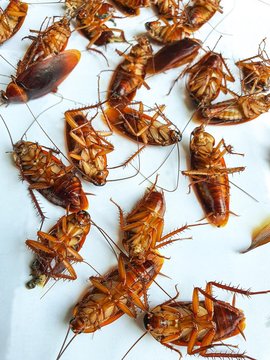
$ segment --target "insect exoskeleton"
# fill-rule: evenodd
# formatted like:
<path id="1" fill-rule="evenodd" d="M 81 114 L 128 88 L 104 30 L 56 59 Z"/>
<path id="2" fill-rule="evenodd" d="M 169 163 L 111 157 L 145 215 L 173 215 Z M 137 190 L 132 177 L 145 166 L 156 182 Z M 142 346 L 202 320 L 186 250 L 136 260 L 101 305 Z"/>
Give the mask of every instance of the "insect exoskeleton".
<path id="1" fill-rule="evenodd" d="M 159 106 L 153 116 L 150 116 L 144 113 L 144 105 L 140 102 L 138 111 L 130 107 L 126 107 L 122 109 L 112 108 L 108 108 L 105 113 L 105 116 L 110 124 L 118 131 L 122 134 L 135 141 L 146 145 L 167 146 L 175 144 L 182 140 L 182 136 L 180 130 L 166 118 L 163 112 L 165 106 Z"/>
<path id="2" fill-rule="evenodd" d="M 154 338 L 166 347 L 177 352 L 182 357 L 181 352 L 174 346 L 183 346 L 187 347 L 187 354 L 192 355 L 196 354 L 206 358 L 233 359 L 254 359 L 244 353 L 236 352 L 230 346 L 222 341 L 238 334 L 243 335 L 246 320 L 243 311 L 239 309 L 235 306 L 235 296 L 231 304 L 213 297 L 212 290 L 214 286 L 236 294 L 247 296 L 270 293 L 269 289 L 265 291 L 254 292 L 214 282 L 208 282 L 205 290 L 195 286 L 193 293 L 192 301 L 177 301 L 178 293 L 175 297 L 156 307 L 144 316 L 144 323 L 146 328 Z M 225 345 L 228 349 L 224 352 L 217 348 Z M 203 301 L 199 299 L 200 292 L 204 297 Z"/>
<path id="3" fill-rule="evenodd" d="M 132 16 L 136 16 L 140 14 L 140 8 L 143 7 L 149 7 L 151 4 L 151 0 L 113 0 L 113 1 L 119 9 L 121 11 L 125 14 L 128 15 Z"/>
<path id="4" fill-rule="evenodd" d="M 221 54 L 210 51 L 205 55 L 195 64 L 186 70 L 185 72 L 190 74 L 187 84 L 187 88 L 190 95 L 195 101 L 201 105 L 208 104 L 218 97 L 220 91 L 227 93 L 227 81 L 234 82 L 235 80 L 227 66 Z"/>
<path id="5" fill-rule="evenodd" d="M 72 166 L 66 167 L 60 159 L 56 158 L 53 154 L 53 150 L 47 148 L 45 149 L 37 143 L 21 140 L 13 145 L 13 155 L 15 163 L 20 171 L 21 178 L 29 183 L 29 191 L 32 199 L 43 221 L 45 217 L 34 195 L 33 190 L 36 190 L 51 202 L 64 208 L 71 212 L 76 212 L 88 209 L 88 201 L 85 193 L 84 193 L 80 179 L 72 172 Z"/>
<path id="6" fill-rule="evenodd" d="M 240 172 L 244 170 L 244 167 L 227 168 L 225 163 L 224 156 L 227 153 L 233 153 L 231 145 L 226 145 L 223 139 L 215 146 L 215 140 L 212 135 L 204 131 L 204 126 L 201 126 L 194 129 L 191 135 L 190 146 L 190 152 L 191 156 L 190 165 L 191 169 L 186 171 L 181 171 L 185 175 L 190 176 L 191 182 L 195 189 L 200 202 L 204 210 L 206 217 L 210 223 L 218 227 L 226 225 L 228 221 L 230 212 L 229 204 L 230 200 L 230 189 L 228 175 L 236 172 Z"/>
<path id="7" fill-rule="evenodd" d="M 153 57 L 149 58 L 147 66 L 147 73 L 153 74 L 158 73 L 177 67 L 181 66 L 190 62 L 196 57 L 201 47 L 201 41 L 195 39 L 186 38 L 166 45 L 157 52 Z"/>
<path id="8" fill-rule="evenodd" d="M 109 105 L 113 107 L 124 108 L 131 102 L 135 95 L 137 90 L 144 84 L 148 88 L 144 80 L 146 73 L 146 68 L 147 62 L 152 56 L 152 48 L 146 36 L 142 36 L 137 39 L 138 43 L 132 47 L 129 54 L 127 54 L 117 51 L 117 53 L 126 59 L 118 66 L 114 72 L 109 88 L 108 93 L 108 101 Z"/>
<path id="9" fill-rule="evenodd" d="M 33 278 L 27 283 L 27 287 L 31 289 L 37 285 L 44 286 L 51 278 L 56 280 L 61 278 L 64 279 L 75 280 L 77 276 L 72 264 L 78 262 L 82 262 L 83 258 L 78 253 L 82 247 L 90 230 L 90 215 L 85 211 L 79 211 L 79 212 L 63 216 L 58 221 L 48 232 L 38 231 L 38 240 L 26 240 L 26 245 L 35 253 L 36 258 L 31 267 L 31 274 Z"/>
<path id="10" fill-rule="evenodd" d="M 242 90 L 246 93 L 250 93 L 250 94 L 261 91 L 268 91 L 270 87 L 270 60 L 265 50 L 265 38 L 260 44 L 258 54 L 254 56 L 241 60 L 235 63 L 242 72 L 242 81 L 241 79 Z"/>
<path id="11" fill-rule="evenodd" d="M 167 19 L 171 19 L 175 16 L 176 16 L 179 10 L 178 3 L 177 5 L 177 0 L 152 0 L 152 4 L 157 8 L 158 14 L 162 17 Z"/>
<path id="12" fill-rule="evenodd" d="M 0 44 L 2 44 L 16 34 L 21 27 L 24 21 L 27 14 L 28 8 L 27 4 L 18 0 L 10 0 L 9 4 L 5 10 L 0 9 Z"/>
<path id="13" fill-rule="evenodd" d="M 234 98 L 214 104 L 205 106 L 198 110 L 198 111 L 195 115 L 196 119 L 210 125 L 235 125 L 244 123 L 252 120 L 257 118 L 262 114 L 268 112 L 270 108 L 270 94 L 265 94 L 261 92 L 242 96 L 235 95 Z"/>
<path id="14" fill-rule="evenodd" d="M 92 121 L 95 117 L 95 116 L 89 121 L 83 111 L 88 109 L 86 108 L 82 108 L 80 109 L 65 111 L 66 129 L 66 136 L 69 155 L 72 162 L 80 171 L 84 179 L 91 182 L 96 185 L 105 185 L 109 172 L 107 168 L 107 155 L 114 150 L 113 145 L 109 143 L 106 139 L 107 136 L 111 135 L 111 132 L 99 131 L 95 130 L 92 125 Z"/>
<path id="15" fill-rule="evenodd" d="M 220 5 L 221 0 L 193 0 L 191 5 L 187 5 L 182 12 L 181 16 L 183 20 L 182 20 L 185 26 L 194 32 L 198 30 L 214 16 L 217 11 L 222 13 L 222 8 Z"/>
<path id="16" fill-rule="evenodd" d="M 56 92 L 58 87 L 66 78 L 79 62 L 81 54 L 78 50 L 67 50 L 55 55 L 52 54 L 45 58 L 32 64 L 24 71 L 9 83 L 5 92 L 1 91 L 2 101 L 9 103 L 22 103 L 45 95 L 51 92 Z"/>
<path id="17" fill-rule="evenodd" d="M 120 29 L 110 28 L 104 23 L 113 18 L 113 14 L 115 10 L 113 6 L 100 0 L 86 2 L 82 8 L 78 12 L 76 17 L 78 29 L 91 41 L 86 48 L 90 48 L 94 44 L 99 46 L 104 45 L 108 43 L 119 42 L 125 42 L 124 31 Z M 116 37 L 115 32 L 120 33 L 120 35 Z"/>
<path id="18" fill-rule="evenodd" d="M 44 30 L 29 30 L 34 34 L 38 34 L 35 36 L 31 35 L 27 37 L 32 41 L 32 42 L 26 51 L 24 57 L 18 63 L 16 77 L 19 77 L 23 72 L 27 70 L 29 66 L 41 60 L 43 60 L 50 55 L 55 55 L 65 50 L 71 33 L 69 20 L 65 16 L 59 21 L 55 22 Z"/>

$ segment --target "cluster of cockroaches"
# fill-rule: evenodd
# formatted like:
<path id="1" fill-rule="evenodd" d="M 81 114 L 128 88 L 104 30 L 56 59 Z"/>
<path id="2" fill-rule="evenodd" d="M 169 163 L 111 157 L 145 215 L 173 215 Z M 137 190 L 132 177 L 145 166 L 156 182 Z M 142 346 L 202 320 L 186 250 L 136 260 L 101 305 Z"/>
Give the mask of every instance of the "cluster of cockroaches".
<path id="1" fill-rule="evenodd" d="M 89 40 L 88 49 L 109 43 L 126 41 L 123 30 L 109 27 L 105 24 L 114 18 L 115 6 L 127 16 L 139 15 L 139 8 L 152 6 L 158 10 L 159 20 L 145 23 L 147 35 L 140 36 L 127 54 L 117 51 L 124 59 L 114 71 L 109 87 L 107 99 L 95 105 L 65 112 L 68 153 L 72 165 L 66 167 L 57 156 L 57 151 L 23 139 L 13 145 L 13 156 L 22 178 L 28 182 L 30 195 L 43 221 L 45 217 L 33 191 L 36 190 L 54 204 L 62 206 L 67 212 L 48 232 L 38 231 L 38 240 L 27 240 L 26 244 L 37 256 L 32 266 L 33 279 L 29 281 L 28 287 L 43 286 L 51 279 L 64 279 L 75 280 L 77 276 L 72 264 L 84 261 L 79 253 L 90 230 L 92 222 L 87 211 L 88 205 L 87 194 L 83 191 L 79 175 L 96 185 L 105 185 L 108 174 L 107 155 L 115 148 L 106 139 L 113 129 L 143 145 L 165 146 L 179 143 L 182 133 L 163 115 L 164 106 L 157 106 L 155 114 L 151 116 L 145 113 L 143 102 L 136 111 L 131 105 L 138 89 L 143 85 L 148 88 L 145 78 L 147 74 L 155 75 L 166 70 L 188 64 L 182 75 L 188 74 L 187 89 L 191 97 L 199 105 L 194 117 L 203 124 L 192 131 L 190 144 L 191 158 L 191 169 L 182 173 L 190 177 L 209 222 L 219 227 L 226 225 L 229 217 L 229 185 L 228 174 L 243 171 L 243 167 L 227 168 L 224 159 L 225 153 L 233 153 L 232 147 L 225 144 L 223 138 L 216 146 L 214 137 L 204 130 L 207 125 L 226 125 L 239 124 L 254 119 L 270 109 L 270 95 L 266 93 L 270 85 L 270 63 L 262 43 L 258 55 L 240 61 L 236 64 L 241 70 L 243 75 L 241 80 L 243 95 L 239 96 L 227 88 L 227 82 L 234 82 L 233 77 L 222 55 L 209 50 L 195 65 L 188 66 L 197 56 L 202 46 L 201 41 L 190 37 L 218 12 L 222 13 L 221 0 L 192 0 L 186 5 L 174 0 L 115 0 L 110 4 L 102 0 L 85 1 L 81 0 L 66 0 L 66 15 L 43 30 L 33 31 L 29 38 L 32 42 L 18 66 L 16 74 L 2 95 L 2 100 L 7 103 L 19 102 L 23 103 L 56 91 L 58 86 L 79 62 L 80 54 L 79 50 L 65 50 L 71 31 L 70 26 L 75 20 L 76 26 Z M 74 309 L 69 328 L 75 333 L 74 337 L 81 333 L 92 333 L 125 314 L 136 318 L 136 307 L 146 312 L 144 320 L 146 329 L 163 345 L 181 354 L 174 345 L 186 346 L 188 354 L 216 358 L 253 359 L 244 353 L 235 352 L 232 345 L 223 344 L 223 340 L 237 334 L 243 334 L 245 319 L 243 312 L 232 305 L 216 299 L 212 294 L 212 286 L 247 296 L 266 293 L 270 291 L 253 292 L 214 282 L 208 282 L 205 290 L 195 287 L 191 302 L 176 301 L 179 294 L 148 312 L 147 290 L 160 272 L 164 259 L 158 249 L 177 240 L 172 237 L 190 226 L 185 226 L 163 236 L 165 205 L 164 195 L 154 184 L 128 215 L 124 216 L 120 206 L 120 226 L 124 234 L 122 243 L 126 253 L 120 252 L 117 267 L 104 276 L 90 278 L 92 285 Z M 27 4 L 17 0 L 10 0 L 8 7 L 0 13 L 0 44 L 12 37 L 20 28 L 27 13 Z M 91 122 L 99 113 L 100 109 L 111 131 L 101 132 L 94 129 Z M 212 104 L 220 92 L 232 94 L 232 99 Z M 149 39 L 165 45 L 154 55 Z M 89 121 L 83 111 L 96 108 L 96 115 Z M 70 343 L 65 340 L 56 359 L 60 359 Z M 215 349 L 219 346 L 226 346 L 229 351 L 223 352 Z M 199 301 L 199 294 L 204 295 L 204 301 Z"/>

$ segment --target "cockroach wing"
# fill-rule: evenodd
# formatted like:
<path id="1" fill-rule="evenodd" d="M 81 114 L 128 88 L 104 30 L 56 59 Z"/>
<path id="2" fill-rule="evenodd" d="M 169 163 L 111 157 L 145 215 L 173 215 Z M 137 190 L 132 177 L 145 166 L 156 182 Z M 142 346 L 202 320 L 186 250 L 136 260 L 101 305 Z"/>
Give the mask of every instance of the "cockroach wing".
<path id="1" fill-rule="evenodd" d="M 10 83 L 7 88 L 5 96 L 10 102 L 20 102 L 41 97 L 57 89 L 58 85 L 62 83 L 69 74 L 76 66 L 80 59 L 80 52 L 76 50 L 67 50 L 55 55 L 51 55 L 44 59 L 33 64 L 17 77 L 15 81 Z M 25 93 L 26 97 L 22 100 L 21 92 L 17 90 L 18 87 Z"/>

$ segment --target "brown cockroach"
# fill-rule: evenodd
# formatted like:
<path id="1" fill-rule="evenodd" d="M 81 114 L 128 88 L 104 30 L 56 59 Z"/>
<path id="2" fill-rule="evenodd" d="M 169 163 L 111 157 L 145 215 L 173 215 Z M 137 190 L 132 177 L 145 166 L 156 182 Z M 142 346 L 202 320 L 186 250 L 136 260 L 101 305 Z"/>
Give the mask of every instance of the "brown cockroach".
<path id="1" fill-rule="evenodd" d="M 187 28 L 184 27 L 181 22 L 175 18 L 173 18 L 174 22 L 171 25 L 166 19 L 162 18 L 161 17 L 161 21 L 154 21 L 145 23 L 145 25 L 148 35 L 155 41 L 163 44 L 167 44 L 178 41 L 190 36 L 192 32 Z"/>
<path id="2" fill-rule="evenodd" d="M 91 182 L 96 185 L 104 185 L 106 181 L 109 172 L 107 168 L 107 154 L 113 151 L 114 149 L 113 145 L 108 142 L 105 137 L 111 135 L 111 132 L 101 132 L 94 129 L 92 125 L 92 120 L 89 121 L 82 111 L 88 108 L 80 108 L 80 109 L 65 111 L 66 128 L 66 136 L 69 156 L 73 164 L 80 169 L 84 179 Z"/>
<path id="3" fill-rule="evenodd" d="M 21 178 L 30 184 L 28 188 L 32 199 L 43 221 L 45 217 L 32 190 L 36 190 L 42 194 L 47 200 L 66 209 L 71 212 L 76 212 L 88 209 L 88 201 L 85 193 L 84 193 L 80 179 L 74 175 L 72 166 L 66 167 L 61 160 L 55 157 L 52 149 L 46 149 L 38 144 L 33 142 L 20 140 L 13 145 L 13 156 L 15 164 L 19 168 Z"/>
<path id="4" fill-rule="evenodd" d="M 71 263 L 82 262 L 83 258 L 78 253 L 82 247 L 90 230 L 90 215 L 85 211 L 80 211 L 78 212 L 62 216 L 54 226 L 46 233 L 42 231 L 38 231 L 38 240 L 26 240 L 26 245 L 35 253 L 36 258 L 31 267 L 32 271 L 31 274 L 33 278 L 27 283 L 27 287 L 31 289 L 38 285 L 43 286 L 47 283 L 49 279 L 65 279 L 74 280 L 78 277 Z"/>
<path id="5" fill-rule="evenodd" d="M 220 5 L 221 0 L 193 0 L 191 5 L 187 5 L 182 12 L 182 18 L 183 24 L 193 32 L 197 31 L 199 29 L 206 23 L 214 16 L 216 12 L 223 13 L 222 8 Z"/>
<path id="6" fill-rule="evenodd" d="M 2 100 L 7 103 L 19 103 L 26 102 L 32 99 L 38 98 L 52 92 L 56 92 L 58 85 L 60 85 L 75 67 L 79 62 L 81 54 L 78 50 L 68 50 L 55 54 L 51 54 L 46 58 L 31 65 L 17 77 L 12 79 L 12 80 L 8 85 L 6 91 L 1 91 Z"/>
<path id="7" fill-rule="evenodd" d="M 123 109 L 118 109 L 110 108 L 106 110 L 105 115 L 108 121 L 117 131 L 131 139 L 146 145 L 167 146 L 175 144 L 182 140 L 181 132 L 164 116 L 163 111 L 165 106 L 158 107 L 158 109 L 154 115 L 150 116 L 144 113 L 144 107 L 142 103 L 140 103 L 138 111 L 130 107 L 126 107 Z M 158 120 L 159 116 L 163 118 L 164 122 Z"/>
<path id="8" fill-rule="evenodd" d="M 191 177 L 191 183 L 195 188 L 198 197 L 204 210 L 206 217 L 210 223 L 218 227 L 225 226 L 228 221 L 230 212 L 229 206 L 230 194 L 230 189 L 228 175 L 236 172 L 240 172 L 244 170 L 244 167 L 227 168 L 225 163 L 224 156 L 227 153 L 232 153 L 232 147 L 226 145 L 223 138 L 215 147 L 215 140 L 212 135 L 204 131 L 204 127 L 203 125 L 194 129 L 191 135 L 190 145 L 191 161 L 191 169 L 187 171 L 182 171 L 183 174 Z"/>
<path id="9" fill-rule="evenodd" d="M 261 49 L 262 43 L 263 43 L 265 47 L 265 39 L 259 46 L 259 50 L 257 55 L 236 62 L 236 66 L 242 71 L 242 81 L 241 79 L 242 90 L 246 93 L 250 93 L 250 94 L 261 91 L 265 91 L 269 90 L 270 86 L 270 60 L 264 49 L 265 48 Z"/>
<path id="10" fill-rule="evenodd" d="M 173 68 L 181 66 L 192 61 L 197 55 L 201 47 L 201 41 L 195 39 L 186 38 L 166 45 L 157 52 L 153 57 L 149 58 L 146 71 L 151 74 L 159 73 Z"/>
<path id="11" fill-rule="evenodd" d="M 85 4 L 85 0 L 65 0 L 66 12 L 67 15 L 73 17 L 77 14 L 79 9 Z"/>
<path id="12" fill-rule="evenodd" d="M 175 346 L 183 346 L 187 347 L 187 355 L 198 355 L 209 358 L 230 359 L 245 359 L 256 360 L 244 353 L 235 352 L 231 349 L 237 346 L 227 344 L 222 341 L 238 334 L 244 336 L 243 332 L 245 327 L 245 316 L 242 310 L 238 309 L 235 305 L 235 295 L 231 304 L 217 299 L 212 295 L 212 288 L 216 287 L 236 294 L 240 294 L 244 296 L 250 296 L 269 293 L 270 290 L 254 292 L 211 281 L 207 283 L 205 290 L 195 286 L 193 293 L 192 301 L 177 301 L 178 291 L 175 297 L 157 306 L 145 315 L 144 320 L 144 324 L 147 331 L 159 342 L 166 347 L 178 353 L 181 359 L 182 354 Z M 229 351 L 223 352 L 215 348 L 221 346 L 225 346 Z M 199 299 L 200 292 L 204 297 L 204 301 Z"/>
<path id="13" fill-rule="evenodd" d="M 140 8 L 143 7 L 149 7 L 151 4 L 151 0 L 113 0 L 113 3 L 118 7 L 120 11 L 127 15 L 132 16 L 136 16 L 140 14 Z"/>
<path id="14" fill-rule="evenodd" d="M 252 94 L 241 96 L 234 94 L 234 98 L 214 104 L 202 107 L 203 108 L 199 109 L 195 116 L 196 119 L 210 125 L 235 125 L 244 123 L 252 120 L 256 118 L 262 114 L 268 112 L 270 108 L 270 94 L 255 93 Z"/>
<path id="15" fill-rule="evenodd" d="M 59 21 L 55 22 L 50 26 L 46 29 L 42 31 L 41 28 L 39 31 L 33 30 L 29 30 L 33 33 L 37 33 L 37 36 L 29 36 L 27 37 L 33 41 L 26 51 L 25 55 L 18 63 L 16 77 L 18 77 L 25 71 L 29 68 L 29 66 L 48 57 L 50 55 L 55 55 L 65 50 L 71 33 L 69 21 L 65 16 Z"/>
<path id="16" fill-rule="evenodd" d="M 178 13 L 179 9 L 179 7 L 176 1 L 174 0 L 152 0 L 152 3 L 157 9 L 159 16 L 168 19 L 172 19 Z"/>
<path id="17" fill-rule="evenodd" d="M 212 51 L 209 51 L 195 64 L 187 69 L 185 72 L 190 74 L 187 84 L 187 88 L 190 95 L 195 101 L 201 105 L 209 104 L 218 97 L 220 91 L 227 93 L 226 81 L 234 82 L 235 80 L 230 71 L 223 58 L 221 54 L 216 53 Z"/>
<path id="18" fill-rule="evenodd" d="M 104 23 L 113 18 L 114 7 L 112 5 L 99 0 L 86 2 L 82 8 L 78 12 L 76 17 L 78 29 L 91 41 L 86 48 L 90 48 L 94 44 L 99 46 L 104 45 L 108 43 L 119 42 L 125 42 L 124 31 L 120 29 L 106 27 L 108 26 Z M 121 34 L 117 37 L 114 33 L 117 32 Z"/>
<path id="19" fill-rule="evenodd" d="M 111 270 L 106 276 L 94 277 L 90 278 L 92 285 L 73 310 L 73 316 L 68 327 L 76 334 L 73 338 L 80 333 L 92 333 L 104 326 L 108 325 L 116 320 L 124 314 L 134 318 L 136 317 L 136 313 L 135 306 L 141 309 L 145 310 L 146 306 L 139 297 L 146 296 L 146 291 L 159 273 L 164 261 L 156 252 L 156 256 L 141 265 L 132 262 L 125 256 L 121 253 L 118 263 L 118 268 Z M 63 354 L 70 342 L 65 347 L 65 341 L 58 355 L 57 360 L 61 358 Z"/>
<path id="20" fill-rule="evenodd" d="M 114 72 L 109 88 L 108 101 L 109 105 L 112 107 L 124 108 L 131 102 L 135 95 L 137 90 L 144 84 L 145 86 L 149 88 L 144 80 L 146 73 L 146 66 L 148 61 L 152 56 L 152 48 L 146 36 L 142 36 L 138 38 L 138 44 L 134 45 L 131 49 L 128 55 L 117 50 L 117 53 L 126 59 L 120 64 L 119 64 Z"/>
<path id="21" fill-rule="evenodd" d="M 9 4 L 5 10 L 0 9 L 0 44 L 2 44 L 16 34 L 21 27 L 26 17 L 28 9 L 28 5 L 22 1 L 16 0 L 10 0 Z"/>

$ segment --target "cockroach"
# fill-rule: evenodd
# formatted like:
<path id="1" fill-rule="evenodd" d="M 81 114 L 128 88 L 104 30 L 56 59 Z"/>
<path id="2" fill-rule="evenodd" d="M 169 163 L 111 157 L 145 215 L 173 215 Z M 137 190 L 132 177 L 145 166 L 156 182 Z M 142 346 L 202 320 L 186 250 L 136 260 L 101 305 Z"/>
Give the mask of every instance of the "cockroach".
<path id="1" fill-rule="evenodd" d="M 146 36 L 142 36 L 138 38 L 138 44 L 134 45 L 131 49 L 128 55 L 121 52 L 117 50 L 117 53 L 126 59 L 120 64 L 119 64 L 114 72 L 109 88 L 108 101 L 109 105 L 112 107 L 124 108 L 131 102 L 135 95 L 137 90 L 144 84 L 147 88 L 148 87 L 144 80 L 146 73 L 146 68 L 147 62 L 152 56 L 152 48 Z"/>
<path id="2" fill-rule="evenodd" d="M 5 92 L 1 91 L 2 100 L 7 103 L 20 103 L 29 101 L 29 100 L 38 98 L 52 92 L 56 92 L 58 85 L 60 85 L 79 62 L 81 53 L 77 50 L 67 50 L 55 55 L 53 54 L 42 60 L 34 63 L 27 68 L 27 69 L 9 83 Z"/>
<path id="3" fill-rule="evenodd" d="M 185 72 L 190 74 L 187 84 L 187 89 L 190 95 L 195 101 L 201 105 L 208 104 L 218 97 L 220 91 L 227 93 L 226 81 L 234 82 L 235 80 L 224 60 L 221 54 L 210 51 L 195 64 L 186 70 Z"/>
<path id="4" fill-rule="evenodd" d="M 0 44 L 2 44 L 6 41 L 10 39 L 11 37 L 17 33 L 23 24 L 27 14 L 28 8 L 27 4 L 18 0 L 10 0 L 9 4 L 5 10 L 0 9 Z"/>
<path id="5" fill-rule="evenodd" d="M 84 0 L 65 0 L 66 12 L 67 15 L 71 17 L 73 17 L 77 15 L 79 9 L 84 6 L 85 2 Z"/>
<path id="6" fill-rule="evenodd" d="M 110 108 L 106 110 L 105 115 L 109 123 L 122 134 L 135 141 L 147 145 L 166 146 L 178 143 L 182 139 L 181 133 L 164 115 L 162 111 L 166 106 L 159 107 L 154 115 L 150 116 L 144 113 L 144 107 L 142 103 L 140 103 L 138 111 L 130 107 L 126 107 L 123 109 L 118 109 Z M 162 117 L 164 121 L 162 122 L 157 118 Z"/>
<path id="7" fill-rule="evenodd" d="M 99 0 L 86 2 L 82 8 L 78 12 L 77 17 L 76 15 L 78 29 L 91 41 L 86 48 L 90 48 L 94 44 L 99 46 L 104 45 L 108 43 L 119 42 L 125 42 L 124 31 L 120 29 L 110 28 L 104 23 L 108 21 L 113 17 L 114 8 L 111 4 L 105 3 Z M 117 37 L 114 33 L 117 32 L 121 34 Z"/>
<path id="8" fill-rule="evenodd" d="M 65 50 L 71 33 L 69 21 L 65 16 L 59 21 L 55 22 L 45 30 L 38 30 L 40 31 L 33 30 L 29 30 L 33 33 L 37 33 L 37 36 L 28 36 L 28 38 L 32 40 L 31 44 L 28 48 L 22 60 L 18 62 L 16 77 L 18 77 L 29 68 L 29 66 L 48 57 L 50 55 L 55 55 Z"/>
<path id="9" fill-rule="evenodd" d="M 190 36 L 192 32 L 188 29 L 183 26 L 181 22 L 175 18 L 172 19 L 174 20 L 173 24 L 170 24 L 166 19 L 162 18 L 161 21 L 154 21 L 145 23 L 145 25 L 148 35 L 155 41 L 159 43 L 166 44 L 172 43 L 183 39 Z"/>
<path id="10" fill-rule="evenodd" d="M 214 104 L 205 106 L 198 110 L 195 116 L 196 119 L 210 125 L 236 125 L 244 123 L 252 120 L 256 118 L 262 114 L 268 112 L 270 108 L 270 94 L 256 93 L 252 94 L 241 96 L 234 94 L 234 98 Z"/>
<path id="11" fill-rule="evenodd" d="M 228 175 L 236 172 L 240 172 L 244 170 L 244 167 L 227 168 L 225 163 L 224 156 L 227 153 L 233 153 L 231 145 L 226 145 L 223 138 L 215 147 L 215 140 L 212 135 L 204 131 L 204 127 L 203 125 L 194 129 L 191 135 L 190 145 L 191 161 L 191 169 L 187 171 L 182 171 L 183 174 L 191 177 L 191 184 L 194 186 L 205 213 L 206 217 L 210 223 L 218 227 L 226 225 L 228 221 L 230 212 L 229 206 L 230 194 L 230 189 Z"/>
<path id="12" fill-rule="evenodd" d="M 78 212 L 62 216 L 54 226 L 46 233 L 42 231 L 38 231 L 38 240 L 26 240 L 26 245 L 35 253 L 36 258 L 31 267 L 32 271 L 31 274 L 33 278 L 27 283 L 27 287 L 31 289 L 38 285 L 43 286 L 47 283 L 49 279 L 65 279 L 74 280 L 78 277 L 71 263 L 82 262 L 83 258 L 78 253 L 82 247 L 90 230 L 90 215 L 85 211 L 80 211 Z"/>
<path id="13" fill-rule="evenodd" d="M 159 16 L 168 19 L 172 19 L 178 13 L 179 9 L 178 5 L 175 0 L 152 0 L 152 3 L 157 9 Z"/>
<path id="14" fill-rule="evenodd" d="M 82 108 L 80 109 L 65 111 L 66 129 L 66 136 L 69 156 L 73 164 L 80 169 L 84 179 L 91 182 L 96 185 L 104 185 L 106 181 L 109 172 L 107 168 L 107 154 L 113 151 L 114 149 L 113 145 L 108 142 L 105 137 L 112 134 L 109 132 L 101 132 L 94 129 L 92 125 L 92 120 L 89 121 L 82 111 L 88 108 Z"/>
<path id="15" fill-rule="evenodd" d="M 242 81 L 241 79 L 242 90 L 246 93 L 252 94 L 261 91 L 268 91 L 270 87 L 270 60 L 267 55 L 264 49 L 261 49 L 261 45 L 260 43 L 258 54 L 252 57 L 247 58 L 239 61 L 235 63 L 242 72 Z M 265 43 L 265 39 L 261 42 Z"/>
<path id="16" fill-rule="evenodd" d="M 187 5 L 182 12 L 182 19 L 185 26 L 194 32 L 201 28 L 204 24 L 208 22 L 215 14 L 217 12 L 223 13 L 222 8 L 220 5 L 221 0 L 193 0 L 193 5 Z"/>
<path id="17" fill-rule="evenodd" d="M 14 161 L 20 172 L 21 178 L 30 184 L 28 188 L 32 199 L 43 221 L 45 217 L 33 192 L 33 190 L 37 190 L 39 192 L 49 201 L 66 209 L 71 212 L 76 212 L 88 209 L 88 201 L 86 195 L 83 190 L 81 182 L 79 178 L 75 176 L 72 170 L 72 166 L 66 167 L 61 160 L 55 157 L 52 149 L 46 149 L 38 144 L 33 142 L 21 140 L 13 145 L 13 155 Z"/>
<path id="18" fill-rule="evenodd" d="M 94 277 L 90 278 L 92 285 L 80 301 L 74 308 L 73 312 L 73 316 L 68 327 L 77 335 L 83 333 L 92 333 L 109 324 L 115 321 L 125 313 L 131 317 L 136 318 L 136 313 L 135 306 L 141 309 L 145 310 L 146 306 L 139 297 L 146 296 L 146 291 L 152 283 L 162 267 L 164 261 L 159 255 L 155 256 L 150 260 L 141 265 L 132 262 L 125 256 L 121 253 L 118 263 L 118 268 L 111 270 L 106 276 Z M 57 358 L 59 360 L 70 343 L 70 341 L 66 346 L 63 344 Z"/>
<path id="19" fill-rule="evenodd" d="M 151 4 L 151 0 L 113 0 L 113 3 L 118 7 L 120 11 L 129 16 L 136 16 L 140 14 L 140 8 L 143 7 L 149 7 Z"/>
<path id="20" fill-rule="evenodd" d="M 192 61 L 197 55 L 201 47 L 201 41 L 196 39 L 184 38 L 184 39 L 168 44 L 161 48 L 153 57 L 149 58 L 146 71 L 151 74 L 159 73 L 177 67 L 181 66 Z"/>
<path id="21" fill-rule="evenodd" d="M 243 332 L 245 327 L 245 316 L 242 310 L 238 309 L 235 305 L 235 295 L 231 304 L 214 298 L 211 290 L 215 287 L 237 294 L 245 296 L 250 296 L 269 293 L 270 290 L 254 292 L 211 281 L 207 283 L 205 291 L 198 287 L 194 287 L 192 301 L 176 301 L 179 294 L 178 291 L 175 297 L 157 306 L 144 316 L 144 324 L 147 331 L 159 342 L 164 346 L 178 353 L 181 359 L 182 354 L 175 346 L 183 346 L 187 347 L 187 355 L 198 355 L 209 358 L 230 359 L 245 359 L 256 360 L 244 353 L 234 352 L 232 348 L 237 347 L 225 343 L 222 341 L 238 334 L 244 336 Z M 229 351 L 223 352 L 215 348 L 221 346 L 225 346 Z M 204 297 L 203 301 L 199 299 L 200 292 Z"/>

